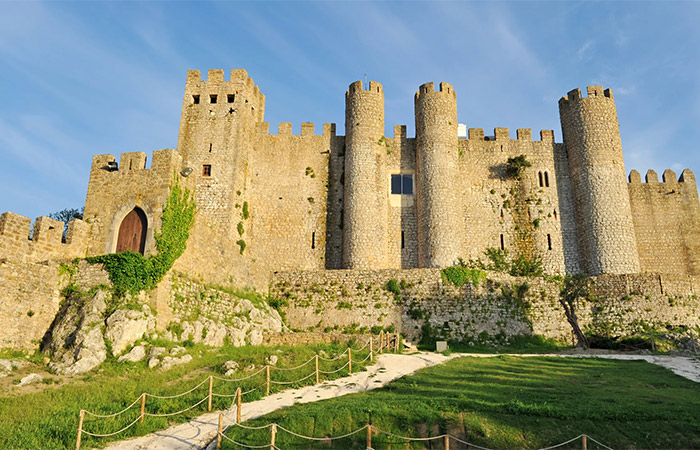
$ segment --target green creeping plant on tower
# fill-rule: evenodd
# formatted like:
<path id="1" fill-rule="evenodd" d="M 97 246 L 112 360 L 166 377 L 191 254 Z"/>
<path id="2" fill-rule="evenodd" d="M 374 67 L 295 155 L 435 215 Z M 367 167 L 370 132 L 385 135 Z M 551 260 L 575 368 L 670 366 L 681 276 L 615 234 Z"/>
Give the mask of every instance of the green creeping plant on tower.
<path id="1" fill-rule="evenodd" d="M 152 290 L 172 267 L 174 263 L 183 253 L 194 221 L 195 205 L 192 193 L 187 189 L 183 189 L 177 181 L 171 188 L 163 211 L 161 229 L 154 234 L 155 241 L 158 254 L 145 257 L 138 253 L 131 251 L 85 258 L 90 264 L 103 263 L 114 286 L 114 293 L 121 298 L 125 293 L 136 294 L 143 290 Z"/>

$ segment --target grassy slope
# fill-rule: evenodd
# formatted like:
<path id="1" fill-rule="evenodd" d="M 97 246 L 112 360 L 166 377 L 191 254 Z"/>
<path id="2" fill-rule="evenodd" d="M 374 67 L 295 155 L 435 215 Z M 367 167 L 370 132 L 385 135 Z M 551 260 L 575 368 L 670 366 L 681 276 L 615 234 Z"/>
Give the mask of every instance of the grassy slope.
<path id="1" fill-rule="evenodd" d="M 242 370 L 254 363 L 258 370 L 264 366 L 266 357 L 272 354 L 279 355 L 278 367 L 293 367 L 307 361 L 320 350 L 333 354 L 344 351 L 347 347 L 335 344 L 311 347 L 249 347 L 212 349 L 196 346 L 188 351 L 196 356 L 191 363 L 165 371 L 147 369 L 145 362 L 135 363 L 119 363 L 111 359 L 97 371 L 59 386 L 48 385 L 41 392 L 22 394 L 21 390 L 0 395 L 0 448 L 22 448 L 33 449 L 74 448 L 80 408 L 103 414 L 114 413 L 126 407 L 144 391 L 160 395 L 172 395 L 187 391 L 210 375 L 224 377 L 219 373 L 221 364 L 228 360 L 238 361 Z M 137 425 L 116 437 L 121 440 L 127 437 L 146 434 L 199 415 L 206 411 L 206 403 L 189 412 L 169 418 L 146 417 L 143 425 Z M 147 399 L 147 411 L 153 413 L 168 413 L 186 408 L 207 396 L 208 382 L 182 398 L 167 400 Z M 113 419 L 97 419 L 86 416 L 84 429 L 96 433 L 107 433 L 116 431 L 139 416 L 139 403 L 125 414 Z M 239 383 L 214 382 L 214 392 L 234 394 L 239 385 L 245 390 L 265 383 L 265 372 L 252 379 Z M 272 380 L 296 380 L 313 371 L 313 363 L 294 371 L 273 371 Z M 92 438 L 84 436 L 83 449 L 103 445 L 116 438 Z M 320 370 L 332 370 L 346 363 L 346 358 L 332 363 L 321 361 Z M 228 408 L 233 398 L 214 398 L 214 409 Z M 263 389 L 244 396 L 243 401 L 249 401 L 260 398 L 265 393 Z M 353 371 L 365 365 L 353 361 Z M 356 356 L 363 359 L 368 352 L 364 350 Z M 241 372 L 233 377 L 238 378 L 247 375 Z M 279 386 L 272 385 L 272 392 L 278 391 Z M 347 369 L 336 376 L 346 376 Z M 314 383 L 312 378 L 303 384 Z"/>
<path id="2" fill-rule="evenodd" d="M 494 448 L 536 448 L 556 444 L 585 433 L 614 448 L 700 448 L 700 391 L 697 384 L 673 374 L 668 370 L 639 361 L 585 360 L 546 357 L 540 358 L 523 358 L 500 356 L 493 358 L 460 358 L 442 366 L 426 369 L 413 376 L 403 378 L 381 390 L 284 409 L 252 422 L 257 425 L 273 422 L 300 433 L 319 437 L 342 434 L 362 426 L 370 419 L 376 427 L 404 436 L 438 435 L 446 432 L 479 445 Z M 228 434 L 232 438 L 251 444 L 269 443 L 269 431 L 242 433 L 239 427 Z M 281 448 L 312 448 L 309 444 L 280 431 L 277 442 Z M 364 448 L 365 436 L 363 431 L 355 437 L 333 442 L 333 448 Z M 401 441 L 375 435 L 372 446 L 380 450 Z M 313 448 L 329 448 L 327 443 L 316 444 Z M 415 442 L 411 448 L 423 448 L 422 444 Z M 392 448 L 407 448 L 406 443 Z M 581 448 L 579 442 L 569 448 Z M 589 449 L 598 448 L 589 442 Z"/>

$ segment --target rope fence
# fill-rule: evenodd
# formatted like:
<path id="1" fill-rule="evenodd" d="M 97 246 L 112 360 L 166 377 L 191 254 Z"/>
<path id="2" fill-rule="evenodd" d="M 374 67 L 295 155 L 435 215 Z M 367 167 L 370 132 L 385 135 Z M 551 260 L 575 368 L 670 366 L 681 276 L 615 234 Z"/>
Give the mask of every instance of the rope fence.
<path id="1" fill-rule="evenodd" d="M 371 424 L 366 425 L 342 435 L 317 437 L 304 435 L 285 428 L 278 424 L 272 423 L 261 426 L 244 426 L 239 421 L 223 426 L 224 416 L 222 412 L 219 417 L 219 426 L 217 431 L 216 450 L 221 450 L 221 443 L 225 440 L 241 448 L 249 448 L 253 449 L 264 448 L 282 450 L 277 443 L 277 435 L 279 430 L 306 441 L 315 441 L 330 442 L 347 438 L 366 430 L 366 449 L 373 450 L 372 438 L 383 435 L 397 439 L 404 443 L 417 442 L 442 441 L 442 449 L 449 450 L 451 442 L 462 444 L 471 449 L 484 450 L 495 450 L 491 448 L 481 446 L 458 438 L 449 434 L 427 437 L 412 437 L 398 435 L 381 429 Z M 251 431 L 269 430 L 269 442 L 261 445 L 257 444 L 249 444 L 237 441 L 225 434 L 231 427 L 237 427 Z M 614 450 L 585 434 L 581 434 L 562 443 L 538 449 L 542 450 L 552 450 L 581 440 L 581 450 L 587 450 L 589 440 L 606 450 Z M 430 448 L 435 448 L 432 443 Z M 300 444 L 294 444 L 295 448 Z"/>
<path id="2" fill-rule="evenodd" d="M 268 365 L 244 377 L 233 379 L 210 375 L 189 390 L 181 393 L 170 395 L 160 395 L 144 392 L 128 406 L 118 412 L 110 414 L 100 414 L 80 409 L 76 443 L 76 450 L 80 449 L 83 434 L 92 437 L 110 437 L 126 431 L 138 423 L 143 423 L 145 417 L 155 417 L 159 418 L 176 416 L 192 410 L 207 402 L 207 411 L 211 411 L 214 398 L 234 398 L 231 408 L 236 404 L 238 424 L 240 423 L 242 396 L 264 389 L 264 395 L 269 395 L 272 386 L 290 386 L 306 382 L 314 377 L 315 384 L 321 383 L 321 375 L 330 375 L 339 373 L 346 369 L 348 374 L 352 374 L 352 363 L 361 364 L 365 362 L 374 360 L 374 337 L 370 336 L 366 344 L 358 349 L 348 348 L 334 357 L 330 358 L 325 358 L 317 354 L 302 364 L 287 368 Z M 117 431 L 109 433 L 99 433 L 84 429 L 86 416 L 93 417 L 97 419 L 109 419 L 118 417 L 132 410 L 140 401 L 140 414 L 127 425 Z M 174 412 L 164 412 L 160 409 L 153 410 L 154 404 L 150 412 L 146 411 L 147 399 L 160 400 L 176 400 L 193 393 L 208 383 L 208 391 L 205 397 L 196 397 L 196 402 L 184 408 Z M 226 384 L 243 382 L 264 374 L 265 378 L 264 382 L 245 391 L 239 385 L 236 389 L 234 394 L 214 391 L 214 381 Z M 398 351 L 400 338 L 398 334 L 392 336 L 382 331 L 379 336 L 379 352 L 392 349 Z M 296 379 L 287 379 L 293 371 L 301 369 L 314 362 L 314 370 Z M 320 368 L 321 362 L 331 363 L 342 359 L 348 359 L 343 365 L 333 370 L 324 370 Z M 369 353 L 361 360 L 353 360 L 353 355 L 361 352 L 369 347 Z M 273 372 L 284 374 L 290 374 L 279 379 L 272 379 Z M 266 444 L 265 448 L 274 448 L 274 444 Z M 263 448 L 254 446 L 249 448 Z"/>

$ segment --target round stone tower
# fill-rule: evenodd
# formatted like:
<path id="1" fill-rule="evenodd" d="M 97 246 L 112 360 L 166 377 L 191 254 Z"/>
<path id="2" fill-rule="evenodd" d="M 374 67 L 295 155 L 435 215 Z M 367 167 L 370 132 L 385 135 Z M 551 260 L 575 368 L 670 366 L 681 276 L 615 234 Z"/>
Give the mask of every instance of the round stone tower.
<path id="1" fill-rule="evenodd" d="M 383 144 L 384 130 L 384 98 L 382 85 L 371 80 L 367 91 L 360 80 L 350 85 L 346 95 L 346 134 L 343 233 L 343 267 L 349 269 L 385 269 L 387 258 L 388 196 L 387 189 L 386 148 Z"/>
<path id="2" fill-rule="evenodd" d="M 432 82 L 421 85 L 415 97 L 416 141 L 416 183 L 418 226 L 418 267 L 443 267 L 453 265 L 459 256 L 462 249 L 462 228 L 460 195 L 456 190 L 458 153 L 458 131 L 456 93 L 450 84 L 442 82 L 437 93 Z"/>
<path id="3" fill-rule="evenodd" d="M 558 101 L 564 142 L 568 156 L 573 189 L 574 204 L 583 269 L 590 275 L 635 273 L 640 271 L 640 267 L 625 171 L 617 115 L 612 91 L 598 86 L 588 86 L 586 98 L 582 97 L 579 89 L 574 90 Z"/>

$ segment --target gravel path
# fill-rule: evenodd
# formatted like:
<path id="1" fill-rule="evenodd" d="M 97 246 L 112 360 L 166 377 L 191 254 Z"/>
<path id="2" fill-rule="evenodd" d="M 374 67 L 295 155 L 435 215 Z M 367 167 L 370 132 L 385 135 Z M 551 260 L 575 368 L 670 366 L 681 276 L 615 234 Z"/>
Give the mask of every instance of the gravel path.
<path id="1" fill-rule="evenodd" d="M 260 400 L 242 404 L 242 421 L 250 420 L 291 405 L 311 402 L 374 389 L 385 385 L 403 376 L 411 374 L 421 369 L 443 363 L 450 359 L 463 356 L 480 357 L 494 357 L 498 354 L 484 354 L 454 353 L 448 356 L 436 353 L 419 353 L 410 355 L 382 354 L 377 356 L 376 364 L 367 367 L 365 371 L 346 377 L 303 388 L 287 390 L 264 398 Z M 162 450 L 213 449 L 217 431 L 219 411 L 205 414 L 187 423 L 174 426 L 165 430 L 137 438 L 113 443 L 105 448 L 112 450 Z M 565 354 L 509 354 L 509 356 L 536 357 L 600 358 L 622 360 L 643 360 L 669 369 L 679 375 L 696 382 L 700 382 L 700 360 L 694 358 L 674 356 L 605 353 L 590 351 Z M 235 422 L 236 418 L 235 407 L 224 412 L 224 424 Z"/>

